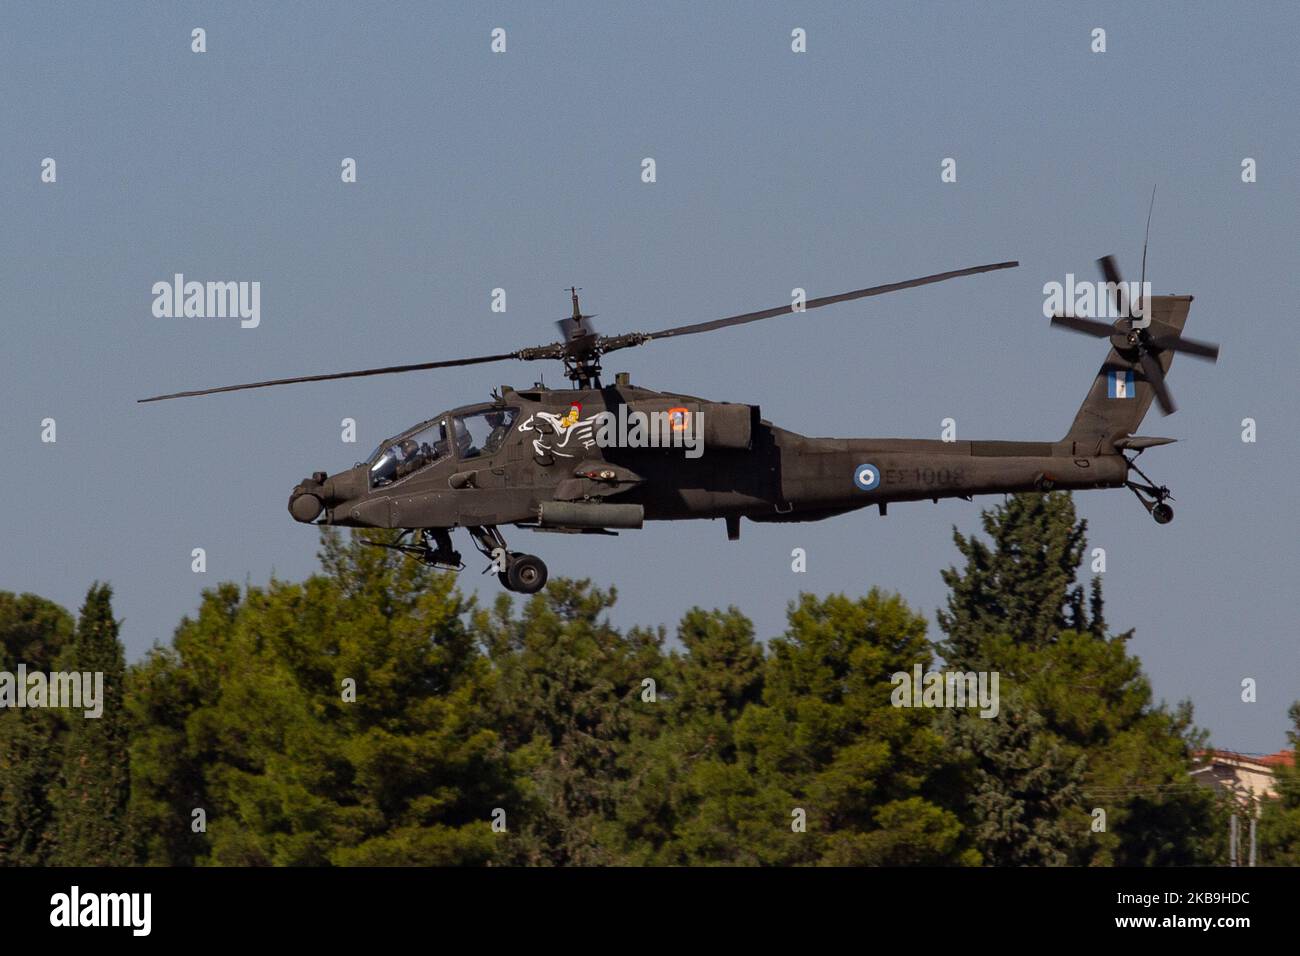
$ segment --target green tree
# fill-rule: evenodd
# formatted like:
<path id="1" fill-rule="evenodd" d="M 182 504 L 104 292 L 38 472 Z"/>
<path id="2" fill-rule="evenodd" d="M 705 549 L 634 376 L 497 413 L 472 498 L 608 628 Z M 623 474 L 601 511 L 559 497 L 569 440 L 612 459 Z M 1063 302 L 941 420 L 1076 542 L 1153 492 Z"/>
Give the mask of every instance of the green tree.
<path id="1" fill-rule="evenodd" d="M 453 578 L 391 552 L 325 532 L 321 557 L 325 572 L 299 585 L 275 581 L 242 594 L 228 585 L 206 593 L 197 619 L 181 622 L 171 651 L 158 649 L 135 671 L 132 707 L 140 727 L 162 718 L 158 727 L 137 737 L 132 752 L 140 766 L 132 805 L 137 826 L 160 821 L 167 827 L 142 854 L 149 862 L 172 862 L 170 855 L 226 865 L 438 865 L 487 862 L 496 850 L 490 811 L 506 801 L 509 787 L 495 732 L 486 722 L 493 675 L 462 620 L 470 607 L 454 588 Z M 193 809 L 206 813 L 206 833 L 193 834 Z"/>
<path id="2" fill-rule="evenodd" d="M 1292 764 L 1275 767 L 1274 780 L 1277 797 L 1263 804 L 1257 826 L 1258 861 L 1261 865 L 1282 866 L 1300 866 L 1300 768 L 1296 764 L 1294 755 L 1300 752 L 1300 701 L 1291 704 L 1289 714 L 1293 725 L 1287 736 L 1293 752 Z"/>
<path id="3" fill-rule="evenodd" d="M 129 787 L 128 716 L 123 705 L 125 674 L 124 649 L 118 637 L 119 627 L 112 610 L 112 590 L 109 585 L 96 583 L 88 590 L 74 636 L 58 659 L 58 670 L 86 675 L 102 674 L 101 716 L 90 718 L 78 710 L 63 711 L 66 728 L 63 741 L 61 778 L 54 797 L 57 846 L 56 863 L 71 866 L 121 866 L 131 861 L 127 829 Z"/>
<path id="4" fill-rule="evenodd" d="M 30 866 L 51 864 L 57 847 L 54 799 L 61 765 L 64 723 L 60 712 L 46 708 L 20 709 L 8 705 L 0 710 L 0 865 Z M 20 663 L 30 672 L 51 672 L 75 631 L 71 617 L 62 607 L 34 595 L 0 592 L 0 670 L 16 676 Z"/>
<path id="5" fill-rule="evenodd" d="M 210 852 L 205 819 L 212 806 L 207 792 L 205 771 L 216 763 L 220 754 L 192 733 L 194 716 L 220 705 L 222 678 L 230 674 L 234 651 L 232 637 L 243 599 L 239 587 L 225 582 L 204 593 L 196 619 L 185 618 L 177 628 L 171 647 L 157 646 L 128 670 L 126 704 L 130 718 L 131 790 L 128 816 L 137 863 L 150 865 L 193 866 Z"/>
<path id="6" fill-rule="evenodd" d="M 1168 865 L 1210 861 L 1215 843 L 1213 797 L 1189 781 L 1193 752 L 1204 745 L 1204 734 L 1193 727 L 1190 704 L 1171 710 L 1154 703 L 1150 685 L 1127 646 L 1132 633 L 1108 634 L 1100 579 L 1093 578 L 1087 603 L 1075 578 L 1086 547 L 1086 522 L 1077 519 L 1068 493 L 1015 495 L 981 516 L 988 542 L 953 532 L 966 566 L 942 572 L 952 592 L 938 619 L 948 638 L 939 646 L 949 669 L 997 671 L 1006 705 L 995 721 L 1011 722 L 1014 727 L 980 726 L 985 720 L 967 711 L 955 716 L 950 734 L 971 757 L 974 774 L 962 812 L 987 862 L 1012 865 L 1087 864 Z M 1105 830 L 1093 826 L 1097 809 L 1105 812 Z M 1035 834 L 1027 843 L 1016 835 Z"/>
<path id="7" fill-rule="evenodd" d="M 1015 693 L 1001 696 L 999 716 L 990 720 L 964 712 L 942 712 L 939 726 L 960 757 L 965 758 L 965 784 L 957 807 L 983 863 L 992 866 L 1033 866 L 1064 865 L 1071 862 L 1071 849 L 1088 829 L 1088 820 L 1080 805 L 1087 764 L 1083 756 L 1046 730 L 1043 718 Z"/>
<path id="8" fill-rule="evenodd" d="M 875 590 L 857 600 L 834 594 L 822 600 L 805 593 L 791 606 L 786 634 L 772 641 L 762 675 L 761 698 L 738 709 L 729 737 L 694 761 L 688 782 L 693 794 L 677 830 L 676 843 L 684 863 L 788 865 L 797 864 L 851 865 L 936 864 L 978 861 L 964 841 L 959 819 L 934 798 L 950 799 L 956 768 L 929 712 L 892 706 L 893 674 L 929 664 L 934 650 L 925 637 L 925 622 L 898 597 Z M 758 690 L 755 682 L 744 683 L 746 696 Z M 802 816 L 806 830 L 795 828 Z"/>
<path id="9" fill-rule="evenodd" d="M 950 590 L 946 611 L 940 611 L 937 620 L 948 639 L 940 646 L 947 666 L 960 670 L 985 670 L 985 641 L 1006 634 L 1017 644 L 1034 646 L 1049 643 L 1065 628 L 1087 629 L 1088 625 L 1082 616 L 1082 591 L 1074 582 L 1086 545 L 1086 521 L 1076 521 L 1072 498 L 1066 491 L 1043 494 L 1010 495 L 1005 504 L 981 512 L 981 523 L 989 542 L 953 531 L 954 542 L 965 560 L 963 569 L 950 568 L 940 573 Z"/>
<path id="10" fill-rule="evenodd" d="M 660 719 L 639 723 L 619 758 L 621 789 L 617 799 L 616 819 L 605 842 L 619 848 L 619 863 L 681 866 L 694 861 L 700 840 L 711 839 L 699 826 L 683 840 L 683 821 L 698 820 L 704 802 L 710 798 L 717 777 L 737 774 L 734 725 L 745 708 L 761 700 L 765 657 L 749 620 L 734 607 L 725 611 L 692 609 L 685 614 L 676 631 L 681 648 L 663 659 L 656 681 L 658 698 L 651 712 Z"/>
<path id="11" fill-rule="evenodd" d="M 590 582 L 553 579 L 545 591 L 528 600 L 517 618 L 510 598 L 502 594 L 492 614 L 479 614 L 474 625 L 497 673 L 493 712 L 520 788 L 520 798 L 507 809 L 511 833 L 502 857 L 504 862 L 534 865 L 584 865 L 616 863 L 616 851 L 605 840 L 606 823 L 614 817 L 624 775 L 618 759 L 639 726 L 657 722 L 656 704 L 642 701 L 644 680 L 663 673 L 660 633 L 636 630 L 623 635 L 609 623 L 607 613 L 617 594 L 590 587 Z"/>

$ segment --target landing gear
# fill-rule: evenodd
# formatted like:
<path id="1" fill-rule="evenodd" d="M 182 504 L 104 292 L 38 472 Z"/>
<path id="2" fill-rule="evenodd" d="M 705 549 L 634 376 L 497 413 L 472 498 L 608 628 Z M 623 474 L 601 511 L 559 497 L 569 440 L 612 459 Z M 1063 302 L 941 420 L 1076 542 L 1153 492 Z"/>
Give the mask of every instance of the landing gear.
<path id="1" fill-rule="evenodd" d="M 535 556 L 507 550 L 505 539 L 495 526 L 472 526 L 468 528 L 477 549 L 491 562 L 484 573 L 495 571 L 501 584 L 508 589 L 522 594 L 531 594 L 541 590 L 549 579 L 545 562 Z M 452 548 L 449 528 L 407 529 L 392 543 L 369 541 L 365 543 L 398 551 L 426 564 L 446 570 L 460 571 L 465 567 L 459 553 Z M 408 541 L 404 541 L 408 535 L 414 536 Z"/>
<path id="2" fill-rule="evenodd" d="M 1167 486 L 1162 485 L 1158 486 L 1135 464 L 1135 455 L 1132 459 L 1125 457 L 1129 468 L 1145 480 L 1145 483 L 1126 480 L 1124 485 L 1132 491 L 1158 524 L 1164 525 L 1172 521 L 1174 516 L 1173 510 L 1165 501 L 1174 499 Z"/>
<path id="3" fill-rule="evenodd" d="M 547 568 L 541 559 L 532 555 L 522 554 L 515 557 L 510 563 L 506 573 L 507 587 L 519 593 L 530 594 L 537 592 L 545 585 L 548 577 Z"/>
<path id="4" fill-rule="evenodd" d="M 504 587 L 517 593 L 530 594 L 535 593 L 544 587 L 548 578 L 547 568 L 543 561 L 535 556 L 507 550 L 505 539 L 495 526 L 471 526 L 469 530 L 477 548 L 491 563 L 484 573 L 496 570 L 498 579 Z"/>
<path id="5" fill-rule="evenodd" d="M 364 543 L 398 551 L 431 566 L 446 570 L 460 571 L 464 568 L 460 553 L 453 549 L 449 531 L 443 528 L 434 529 L 407 529 L 392 543 L 369 541 Z M 411 541 L 403 543 L 403 539 L 409 534 L 413 536 Z"/>
<path id="6" fill-rule="evenodd" d="M 512 564 L 524 555 L 519 552 L 506 552 L 504 555 L 505 569 L 497 572 L 498 579 L 502 586 L 508 589 L 513 589 L 509 576 L 509 569 Z M 492 565 L 486 571 L 491 571 L 494 567 L 498 567 L 502 564 L 498 556 L 494 556 Z"/>

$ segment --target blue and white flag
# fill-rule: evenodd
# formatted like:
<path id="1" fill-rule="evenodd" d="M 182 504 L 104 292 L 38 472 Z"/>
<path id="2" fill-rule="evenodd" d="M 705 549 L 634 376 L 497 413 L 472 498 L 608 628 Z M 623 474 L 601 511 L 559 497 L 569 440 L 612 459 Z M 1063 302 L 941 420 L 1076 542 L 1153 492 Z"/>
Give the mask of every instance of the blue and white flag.
<path id="1" fill-rule="evenodd" d="M 1129 399 L 1136 397 L 1134 374 L 1132 370 L 1124 371 L 1113 370 L 1108 373 L 1108 398 Z"/>

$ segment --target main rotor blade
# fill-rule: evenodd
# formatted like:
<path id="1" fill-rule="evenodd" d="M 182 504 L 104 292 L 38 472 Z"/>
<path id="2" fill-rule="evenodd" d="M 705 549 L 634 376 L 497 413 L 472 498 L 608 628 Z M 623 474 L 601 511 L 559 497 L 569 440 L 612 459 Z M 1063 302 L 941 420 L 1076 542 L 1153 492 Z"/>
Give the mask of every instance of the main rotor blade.
<path id="1" fill-rule="evenodd" d="M 485 363 L 520 357 L 519 353 L 505 353 L 496 355 L 370 369 L 336 373 L 303 376 L 173 393 L 145 398 L 137 401 L 143 403 L 176 398 L 195 396 L 293 383 L 330 380 L 369 376 Z"/>
<path id="2" fill-rule="evenodd" d="M 1176 335 L 1152 338 L 1151 344 L 1158 349 L 1185 353 L 1191 356 L 1203 358 L 1212 361 L 1216 361 L 1219 354 L 1220 348 L 1217 344 L 1186 338 Z"/>
<path id="3" fill-rule="evenodd" d="M 1112 324 L 1089 319 L 1071 316 L 1055 315 L 1051 317 L 1051 325 L 1097 337 L 1108 338 L 1118 332 Z"/>
<path id="4" fill-rule="evenodd" d="M 710 331 L 778 316 L 792 314 L 794 310 L 792 305 L 784 305 L 779 307 L 741 314 L 711 321 L 666 329 L 651 333 L 616 336 L 602 342 L 602 350 L 607 351 L 653 340 Z M 1017 261 L 1009 261 L 936 274 L 911 280 L 866 288 L 850 292 L 809 300 L 803 305 L 805 310 L 938 282 L 954 278 L 1019 266 Z"/>
<path id="5" fill-rule="evenodd" d="M 1169 415 L 1176 411 L 1176 406 L 1166 385 L 1163 372 L 1159 363 L 1149 352 L 1142 350 L 1140 357 L 1140 361 L 1144 376 L 1154 389 L 1157 400 L 1164 415 Z"/>

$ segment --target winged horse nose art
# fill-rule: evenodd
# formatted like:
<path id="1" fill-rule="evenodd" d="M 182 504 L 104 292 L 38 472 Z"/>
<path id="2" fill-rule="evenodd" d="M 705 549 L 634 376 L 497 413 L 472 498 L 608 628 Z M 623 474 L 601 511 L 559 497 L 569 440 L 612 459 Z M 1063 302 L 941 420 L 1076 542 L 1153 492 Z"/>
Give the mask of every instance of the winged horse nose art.
<path id="1" fill-rule="evenodd" d="M 540 410 L 529 416 L 517 427 L 520 432 L 535 432 L 539 435 L 531 441 L 534 451 L 538 456 L 552 455 L 572 458 L 596 445 L 595 434 L 596 415 L 580 420 L 581 406 L 574 404 L 564 416 Z"/>

